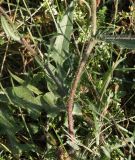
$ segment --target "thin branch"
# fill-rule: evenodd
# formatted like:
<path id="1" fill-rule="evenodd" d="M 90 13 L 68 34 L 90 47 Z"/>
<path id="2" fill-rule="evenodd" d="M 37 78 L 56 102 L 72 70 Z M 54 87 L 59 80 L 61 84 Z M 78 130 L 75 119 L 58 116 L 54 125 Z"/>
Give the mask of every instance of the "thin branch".
<path id="1" fill-rule="evenodd" d="M 2 75 L 2 71 L 3 73 L 4 66 L 6 59 L 9 45 L 9 39 L 8 42 L 6 46 L 4 55 L 1 66 L 0 75 L 1 77 Z"/>
<path id="2" fill-rule="evenodd" d="M 96 4 L 96 0 L 91 0 L 91 10 L 92 14 L 91 12 L 92 16 L 91 14 L 92 21 L 91 19 L 92 30 L 92 34 L 95 35 L 96 33 L 97 28 L 96 21 L 96 17 L 97 19 L 96 14 L 96 6 L 97 8 Z"/>
<path id="3" fill-rule="evenodd" d="M 0 6 L 0 13 L 4 15 L 2 16 L 5 16 L 9 23 L 12 25 L 12 22 L 10 18 L 4 9 Z"/>
<path id="4" fill-rule="evenodd" d="M 68 127 L 69 133 L 71 137 L 71 141 L 73 142 L 75 141 L 74 126 L 74 121 L 72 112 L 73 108 L 74 100 L 78 84 L 79 80 L 80 80 L 84 70 L 84 66 L 85 67 L 90 54 L 96 43 L 96 40 L 92 38 L 90 38 L 86 51 L 83 55 L 81 60 L 80 61 L 77 71 L 75 75 L 75 78 L 74 78 L 70 93 L 69 97 L 67 101 L 67 105 L 66 108 L 67 106 L 68 122 Z M 96 33 L 96 1 L 94 0 L 92 0 L 91 4 L 92 18 L 91 16 L 92 31 L 92 35 L 95 35 Z"/>

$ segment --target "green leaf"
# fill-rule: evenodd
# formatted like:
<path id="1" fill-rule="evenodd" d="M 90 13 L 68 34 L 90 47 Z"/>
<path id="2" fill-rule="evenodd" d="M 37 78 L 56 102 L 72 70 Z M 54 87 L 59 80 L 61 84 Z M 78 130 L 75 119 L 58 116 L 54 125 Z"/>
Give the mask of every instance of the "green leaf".
<path id="1" fill-rule="evenodd" d="M 27 110 L 32 117 L 35 118 L 40 115 L 41 109 L 43 109 L 43 107 L 36 98 L 33 93 L 34 92 L 32 92 L 27 88 L 23 86 L 17 86 L 19 87 L 14 87 L 8 88 L 4 91 L 7 93 L 1 92 L 0 97 L 0 102 L 8 103 L 10 104 L 11 102 L 17 106 L 27 109 Z"/>
<path id="2" fill-rule="evenodd" d="M 39 89 L 32 85 L 28 83 L 27 83 L 22 79 L 15 75 L 9 71 L 10 74 L 12 78 L 18 82 L 18 83 L 23 85 L 23 86 L 27 88 L 31 91 L 37 95 L 43 94 L 42 93 Z"/>
<path id="3" fill-rule="evenodd" d="M 4 38 L 3 40 L 1 36 L 0 39 L 0 45 L 3 45 L 5 43 Z"/>
<path id="4" fill-rule="evenodd" d="M 19 152 L 18 147 L 17 140 L 15 134 L 19 131 L 20 127 L 18 126 L 16 122 L 13 118 L 11 114 L 11 111 L 9 111 L 7 105 L 6 108 L 2 106 L 1 105 L 0 116 L 0 134 L 5 135 L 8 137 L 9 142 L 8 142 L 7 146 L 6 146 L 3 148 L 7 150 L 7 148 L 10 152 L 10 150 L 15 153 L 17 154 L 18 150 Z M 9 148 L 11 149 L 8 149 Z"/>
<path id="5" fill-rule="evenodd" d="M 72 114 L 75 115 L 82 116 L 81 106 L 79 104 L 75 103 L 73 109 Z"/>
<path id="6" fill-rule="evenodd" d="M 125 58 L 122 58 L 120 59 L 114 63 L 113 63 L 111 67 L 110 65 L 110 67 L 106 73 L 103 78 L 103 83 L 100 91 L 101 93 L 101 100 L 103 97 L 104 93 L 105 93 L 108 86 L 112 78 L 113 73 L 116 68 Z"/>
<path id="7" fill-rule="evenodd" d="M 8 110 L 6 109 L 1 109 L 0 112 L 0 125 L 1 131 L 0 129 L 0 134 L 3 134 L 9 131 L 10 130 L 12 130 L 12 132 L 17 132 L 18 130 L 16 123 L 13 119 L 11 115 L 10 115 Z"/>
<path id="8" fill-rule="evenodd" d="M 121 36 L 117 35 L 115 36 L 104 36 L 103 40 L 107 42 L 115 44 L 123 48 L 131 49 L 135 49 L 135 36 L 131 36 L 127 35 L 128 36 L 123 35 L 119 35 Z"/>
<path id="9" fill-rule="evenodd" d="M 109 158 L 111 158 L 110 153 L 110 151 L 106 148 L 103 146 L 101 146 L 102 149 L 107 158 L 111 159 Z"/>
<path id="10" fill-rule="evenodd" d="M 4 30 L 7 36 L 8 37 L 12 38 L 14 40 L 19 42 L 20 44 L 21 42 L 21 38 L 17 30 L 13 24 L 11 25 L 5 17 L 1 15 L 1 21 L 2 27 Z"/>
<path id="11" fill-rule="evenodd" d="M 0 95 L 0 102 L 3 102 L 7 104 L 14 104 L 19 107 L 23 108 L 27 110 L 31 117 L 36 118 L 39 116 L 42 110 L 45 110 L 49 117 L 50 116 L 55 116 L 61 111 L 65 111 L 64 105 L 62 104 L 57 105 L 57 101 L 59 97 L 58 97 L 51 92 L 49 92 L 44 95 L 40 95 L 36 97 L 32 94 L 34 93 L 29 90 L 29 89 L 23 86 L 19 86 L 17 87 L 7 88 L 4 93 L 1 90 Z"/>
<path id="12" fill-rule="evenodd" d="M 68 56 L 70 55 L 69 53 L 69 49 L 70 39 L 73 28 L 73 2 L 70 3 L 72 4 L 70 4 L 68 9 L 67 10 L 60 23 L 59 22 L 59 27 L 57 32 L 58 34 L 58 36 L 57 36 L 54 44 L 52 50 L 53 50 L 51 54 L 51 56 L 58 65 L 61 66 L 63 65 L 63 63 Z"/>
<path id="13" fill-rule="evenodd" d="M 40 96 L 37 97 L 38 101 L 40 101 L 40 104 L 44 106 L 45 111 L 47 112 L 48 116 L 52 116 L 50 117 L 55 116 L 61 111 L 65 111 L 65 109 L 63 105 L 62 104 L 60 105 L 57 104 L 58 97 L 55 96 L 57 95 L 55 95 L 51 92 L 47 92 L 49 93 L 44 94 L 46 95 Z"/>

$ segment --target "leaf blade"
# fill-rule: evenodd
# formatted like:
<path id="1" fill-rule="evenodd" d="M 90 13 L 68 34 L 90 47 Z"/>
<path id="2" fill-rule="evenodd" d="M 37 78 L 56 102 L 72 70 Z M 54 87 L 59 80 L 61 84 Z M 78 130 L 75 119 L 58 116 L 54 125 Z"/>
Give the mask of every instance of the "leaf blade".
<path id="1" fill-rule="evenodd" d="M 1 21 L 2 27 L 5 32 L 7 36 L 8 37 L 9 37 L 18 42 L 21 43 L 21 38 L 18 33 L 18 32 L 15 27 L 15 26 L 12 25 L 8 23 L 8 22 L 4 16 L 1 16 Z"/>

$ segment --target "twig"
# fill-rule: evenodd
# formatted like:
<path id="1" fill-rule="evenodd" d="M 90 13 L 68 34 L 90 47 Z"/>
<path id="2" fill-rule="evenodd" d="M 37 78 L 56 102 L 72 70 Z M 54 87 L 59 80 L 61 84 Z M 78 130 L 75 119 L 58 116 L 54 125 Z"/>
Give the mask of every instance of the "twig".
<path id="1" fill-rule="evenodd" d="M 2 76 L 2 73 L 4 68 L 5 60 L 6 62 L 7 53 L 9 45 L 9 39 L 8 42 L 6 46 L 4 55 L 3 60 L 1 65 L 0 76 Z"/>
<path id="2" fill-rule="evenodd" d="M 65 107 L 67 107 L 68 121 L 68 127 L 69 133 L 71 137 L 71 141 L 74 142 L 75 138 L 74 129 L 74 121 L 72 113 L 74 101 L 75 95 L 79 80 L 80 80 L 83 72 L 84 68 L 85 67 L 90 54 L 96 43 L 96 40 L 94 39 L 90 39 L 87 47 L 86 51 L 82 57 L 82 59 L 81 59 L 76 73 L 75 78 L 72 85 L 69 97 L 67 102 L 67 106 Z M 93 0 L 91 2 L 91 9 L 92 13 L 91 17 L 92 31 L 92 33 L 93 37 L 96 33 L 96 2 L 97 1 Z"/>
<path id="3" fill-rule="evenodd" d="M 0 6 L 0 13 L 4 15 L 10 24 L 12 24 L 12 22 L 10 18 L 4 9 Z"/>

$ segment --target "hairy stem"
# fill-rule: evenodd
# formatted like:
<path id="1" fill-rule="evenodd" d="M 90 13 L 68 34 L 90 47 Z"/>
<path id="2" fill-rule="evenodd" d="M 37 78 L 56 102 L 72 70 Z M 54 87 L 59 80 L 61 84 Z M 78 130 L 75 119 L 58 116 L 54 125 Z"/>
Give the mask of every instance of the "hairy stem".
<path id="1" fill-rule="evenodd" d="M 72 112 L 73 108 L 74 100 L 78 84 L 79 80 L 80 80 L 84 70 L 84 66 L 85 67 L 90 54 L 96 43 L 96 40 L 94 39 L 90 39 L 85 53 L 83 55 L 78 66 L 77 73 L 76 71 L 75 77 L 73 81 L 72 87 L 71 88 L 69 97 L 67 101 L 67 105 L 66 108 L 67 106 L 68 122 L 68 127 L 69 133 L 71 137 L 71 141 L 74 142 L 75 138 L 74 129 L 74 121 Z M 91 18 L 92 30 L 92 35 L 95 35 L 96 33 L 96 2 L 97 1 L 93 0 L 91 2 L 91 9 L 92 13 Z"/>

